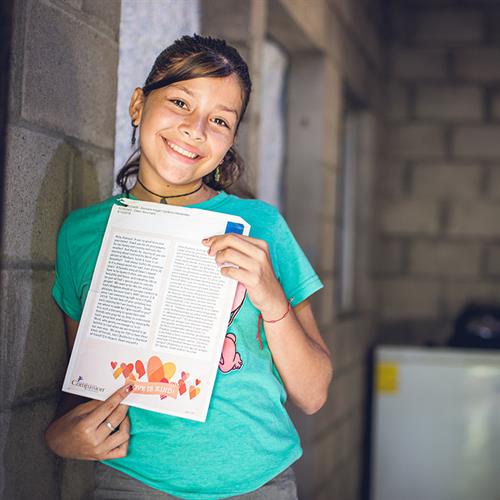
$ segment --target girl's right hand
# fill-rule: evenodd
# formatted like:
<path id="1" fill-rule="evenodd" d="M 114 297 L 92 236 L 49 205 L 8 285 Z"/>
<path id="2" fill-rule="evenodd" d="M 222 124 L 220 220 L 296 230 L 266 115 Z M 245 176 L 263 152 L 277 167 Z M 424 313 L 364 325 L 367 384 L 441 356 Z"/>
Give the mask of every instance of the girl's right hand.
<path id="1" fill-rule="evenodd" d="M 51 423 L 45 433 L 45 439 L 50 449 L 56 454 L 64 458 L 87 460 L 105 460 L 126 457 L 128 449 L 130 424 L 127 414 L 128 406 L 120 404 L 133 388 L 129 383 L 121 388 L 104 401 L 90 401 L 77 406 L 61 417 Z"/>

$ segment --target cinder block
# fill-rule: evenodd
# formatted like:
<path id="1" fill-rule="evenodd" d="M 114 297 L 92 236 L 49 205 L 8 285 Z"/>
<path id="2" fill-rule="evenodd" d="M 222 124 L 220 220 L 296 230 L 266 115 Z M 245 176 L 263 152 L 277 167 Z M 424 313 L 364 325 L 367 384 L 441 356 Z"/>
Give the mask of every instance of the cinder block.
<path id="1" fill-rule="evenodd" d="M 452 236 L 496 238 L 500 236 L 500 203 L 498 202 L 462 201 L 464 202 L 456 202 L 451 205 L 449 225 L 447 229 L 447 234 Z"/>
<path id="2" fill-rule="evenodd" d="M 436 276 L 453 276 L 476 277 L 480 276 L 481 266 L 481 249 L 479 244 L 473 243 L 445 242 L 441 241 L 417 241 L 411 246 L 410 255 L 410 268 L 412 273 L 416 274 Z"/>
<path id="3" fill-rule="evenodd" d="M 375 241 L 374 250 L 372 260 L 372 268 L 375 275 L 392 274 L 397 274 L 402 272 L 403 268 L 403 241 L 396 238 L 377 238 Z"/>
<path id="4" fill-rule="evenodd" d="M 313 435 L 313 439 L 318 436 L 323 435 L 331 431 L 333 422 L 331 408 L 329 408 L 328 399 L 324 406 L 315 414 L 310 417 L 311 421 L 311 428 Z"/>
<path id="5" fill-rule="evenodd" d="M 325 326 L 330 324 L 334 321 L 335 315 L 335 309 L 336 305 L 335 296 L 335 292 L 336 284 L 331 276 L 325 275 L 322 279 L 324 286 L 320 293 L 319 302 L 320 300 L 320 314 L 319 319 L 320 325 Z"/>
<path id="6" fill-rule="evenodd" d="M 500 31 L 497 29 L 500 24 L 500 9 L 497 4 L 494 9 L 489 9 L 487 16 L 486 22 L 487 26 L 486 28 L 487 36 L 487 40 L 496 43 L 500 42 Z"/>
<path id="7" fill-rule="evenodd" d="M 377 173 L 374 180 L 375 193 L 380 197 L 401 198 L 406 196 L 405 190 L 406 178 L 406 163 L 402 161 L 398 161 L 394 159 L 381 162 L 377 167 Z"/>
<path id="8" fill-rule="evenodd" d="M 349 455 L 351 444 L 349 440 L 351 433 L 350 428 L 352 427 L 352 423 L 350 418 L 344 418 L 339 424 L 339 430 L 338 428 L 340 446 L 338 448 L 339 457 L 338 460 L 339 460 L 338 464 L 345 464 L 346 461 Z"/>
<path id="9" fill-rule="evenodd" d="M 427 119 L 452 120 L 477 120 L 481 119 L 483 113 L 482 106 L 482 93 L 479 87 L 466 86 L 434 85 L 422 85 L 417 88 L 416 105 L 416 111 L 417 117 Z"/>
<path id="10" fill-rule="evenodd" d="M 65 3 L 78 10 L 81 10 L 82 4 L 84 0 L 61 0 Z"/>
<path id="11" fill-rule="evenodd" d="M 488 196 L 494 198 L 500 198 L 500 166 L 495 166 L 490 170 L 489 183 L 488 181 L 487 192 Z"/>
<path id="12" fill-rule="evenodd" d="M 348 384 L 348 378 L 345 373 L 338 369 L 332 380 L 332 389 L 330 405 L 332 409 L 332 418 L 334 422 L 339 422 L 343 415 L 345 415 L 347 410 L 346 400 L 348 396 L 349 389 Z"/>
<path id="13" fill-rule="evenodd" d="M 335 431 L 331 431 L 320 440 L 316 441 L 313 445 L 313 465 L 312 469 L 313 473 L 313 480 L 314 484 L 319 484 L 328 479 L 328 476 L 332 468 L 332 463 L 334 459 L 334 456 L 337 450 L 337 439 L 335 435 Z"/>
<path id="14" fill-rule="evenodd" d="M 409 80 L 421 79 L 438 80 L 446 79 L 447 73 L 446 51 L 440 49 L 412 48 L 399 46 L 392 48 L 390 52 L 389 67 L 390 74 L 394 77 Z"/>
<path id="15" fill-rule="evenodd" d="M 496 159 L 500 158 L 500 126 L 466 126 L 462 127 L 457 127 L 454 132 L 452 139 L 452 147 L 453 155 L 457 157 L 464 157 L 478 159 Z"/>
<path id="16" fill-rule="evenodd" d="M 486 262 L 487 274 L 493 277 L 500 277 L 500 246 L 490 246 L 487 250 L 487 260 Z"/>
<path id="17" fill-rule="evenodd" d="M 2 445 L 4 481 L 2 491 L 2 498 L 9 499 L 59 499 L 58 470 L 57 472 L 58 458 L 49 451 L 44 442 L 43 433 L 54 416 L 56 401 L 52 401 L 38 401 L 14 409 L 2 415 L 5 425 L 1 426 L 2 440 Z"/>
<path id="18" fill-rule="evenodd" d="M 322 224 L 321 235 L 320 269 L 322 272 L 329 273 L 333 272 L 335 268 L 336 250 L 336 237 L 335 224 L 333 218 L 325 218 Z"/>
<path id="19" fill-rule="evenodd" d="M 336 343 L 332 347 L 332 351 L 334 358 L 334 370 L 337 374 L 350 369 L 363 358 L 366 347 L 365 332 L 370 330 L 371 326 L 367 322 L 365 318 L 354 316 L 349 316 L 339 320 L 333 327 L 333 334 L 336 338 Z M 345 404 L 349 404 L 346 398 Z"/>
<path id="20" fill-rule="evenodd" d="M 426 319 L 433 319 L 439 317 L 439 282 L 430 280 L 426 281 L 417 280 L 413 277 L 408 276 L 407 278 L 389 279 L 377 280 L 376 289 L 378 289 L 379 312 L 381 320 Z"/>
<path id="21" fill-rule="evenodd" d="M 492 98 L 491 105 L 491 109 L 492 117 L 495 119 L 500 119 L 500 92 L 496 92 L 493 96 Z"/>
<path id="22" fill-rule="evenodd" d="M 386 200 L 382 205 L 380 215 L 380 226 L 382 234 L 393 235 L 408 235 L 412 234 L 417 235 L 433 235 L 439 233 L 439 212 L 437 203 L 429 201 L 409 200 L 393 201 Z"/>
<path id="23" fill-rule="evenodd" d="M 321 208 L 323 217 L 331 219 L 332 221 L 335 219 L 336 215 L 338 201 L 337 197 L 338 193 L 338 171 L 336 167 L 324 164 L 323 166 L 322 201 Z"/>
<path id="24" fill-rule="evenodd" d="M 348 402 L 347 402 L 349 414 L 355 416 L 362 403 L 364 392 L 365 369 L 363 357 L 351 363 L 348 373 L 349 380 L 348 384 L 351 389 L 349 395 Z M 359 439 L 359 434 L 356 429 L 355 435 L 352 435 L 349 441 L 354 446 L 356 442 L 355 438 Z M 355 418 L 351 419 L 355 422 Z"/>
<path id="25" fill-rule="evenodd" d="M 248 158 L 249 148 L 249 136 L 250 130 L 248 116 L 246 115 L 244 120 L 240 124 L 236 138 L 235 143 L 236 148 L 240 155 L 244 158 Z M 246 176 L 248 177 L 250 186 L 255 181 L 253 180 L 256 176 L 256 166 L 254 165 L 246 164 Z"/>
<path id="26" fill-rule="evenodd" d="M 500 61 L 500 49 L 496 48 L 484 47 L 457 51 L 455 54 L 455 72 L 458 77 L 469 81 L 490 82 L 497 82 L 500 78 L 500 64 L 497 62 Z"/>
<path id="27" fill-rule="evenodd" d="M 5 345 L 1 355 L 1 364 L 4 380 L 9 380 L 4 401 L 0 402 L 2 406 L 9 405 L 14 401 L 34 396 L 41 392 L 57 392 L 63 379 L 67 362 L 67 355 L 62 316 L 51 296 L 51 290 L 54 278 L 54 272 L 41 271 L 9 270 L 2 272 L 2 302 L 5 306 L 2 311 L 1 324 Z"/>
<path id="28" fill-rule="evenodd" d="M 71 208 L 72 210 L 94 204 L 111 196 L 114 184 L 113 163 L 113 158 L 112 153 L 102 152 L 98 152 L 94 150 L 75 151 L 73 163 L 72 192 Z"/>
<path id="29" fill-rule="evenodd" d="M 435 158 L 440 158 L 444 156 L 445 152 L 445 144 L 444 129 L 438 126 L 430 125 L 394 125 L 389 127 L 387 131 L 386 145 L 390 155 L 405 158 L 414 158 L 418 159 Z"/>
<path id="30" fill-rule="evenodd" d="M 480 165 L 459 165 L 436 163 L 431 164 L 427 163 L 413 165 L 412 190 L 415 197 L 419 199 L 447 199 L 478 198 L 480 194 L 482 170 Z"/>
<path id="31" fill-rule="evenodd" d="M 345 473 L 345 468 L 341 467 L 340 462 L 332 472 L 331 470 L 329 481 L 323 485 L 324 489 L 322 494 L 324 494 L 324 500 L 341 500 L 345 499 L 344 493 L 343 493 Z"/>
<path id="32" fill-rule="evenodd" d="M 400 120 L 409 117 L 409 98 L 408 91 L 405 85 L 392 82 L 387 85 L 384 97 L 385 103 L 384 109 L 386 115 L 389 120 Z"/>
<path id="33" fill-rule="evenodd" d="M 108 0 L 104 1 L 98 0 L 83 0 L 82 11 L 97 17 L 106 23 L 112 30 L 115 35 L 117 35 L 119 31 L 120 21 L 121 0 Z"/>
<path id="34" fill-rule="evenodd" d="M 234 8 L 234 3 L 230 0 L 210 0 L 210 2 L 203 1 L 201 11 L 201 25 L 205 33 L 224 38 L 233 42 L 244 42 L 249 39 L 250 31 L 250 3 L 242 3 L 238 8 Z"/>
<path id="35" fill-rule="evenodd" d="M 414 41 L 416 26 L 416 17 L 414 11 L 406 8 L 403 4 L 395 4 L 389 9 L 387 13 L 390 19 L 391 27 L 391 37 L 393 41 L 403 45 L 412 45 Z"/>
<path id="36" fill-rule="evenodd" d="M 29 35 L 26 39 L 23 76 L 24 88 L 21 113 L 23 118 L 40 125 L 107 149 L 113 150 L 116 96 L 116 79 L 118 59 L 118 48 L 116 43 L 89 26 L 65 14 L 58 9 L 47 4 L 38 1 L 30 3 L 26 30 Z"/>
<path id="37" fill-rule="evenodd" d="M 416 32 L 416 39 L 417 43 L 428 43 L 434 46 L 439 44 L 454 45 L 458 45 L 476 42 L 481 42 L 483 35 L 483 24 L 482 13 L 476 10 L 464 9 L 456 9 L 443 11 L 429 10 L 420 11 L 417 15 Z"/>
<path id="38" fill-rule="evenodd" d="M 497 280 L 488 282 L 483 279 L 479 281 L 461 281 L 455 280 L 444 283 L 444 300 L 447 316 L 451 318 L 455 317 L 468 302 L 500 302 L 500 291 Z"/>
<path id="39" fill-rule="evenodd" d="M 55 259 L 56 240 L 59 228 L 67 212 L 66 208 L 69 171 L 71 167 L 72 149 L 62 141 L 22 128 L 8 127 L 7 146 L 3 235 L 3 257 L 13 262 L 53 263 Z"/>
<path id="40" fill-rule="evenodd" d="M 327 130 L 339 131 L 343 118 L 342 114 L 343 92 L 343 77 L 340 68 L 330 59 L 325 59 L 324 64 L 324 88 L 325 93 L 324 112 L 324 117 L 326 124 Z M 335 141 L 326 140 L 327 143 Z"/>

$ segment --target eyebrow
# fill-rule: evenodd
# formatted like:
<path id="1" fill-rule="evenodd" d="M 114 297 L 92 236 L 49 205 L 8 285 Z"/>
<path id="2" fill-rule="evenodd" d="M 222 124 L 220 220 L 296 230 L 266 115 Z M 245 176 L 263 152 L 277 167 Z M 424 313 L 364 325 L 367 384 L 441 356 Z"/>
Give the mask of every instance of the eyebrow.
<path id="1" fill-rule="evenodd" d="M 174 87 L 183 91 L 192 97 L 196 97 L 193 92 L 186 87 L 182 85 L 179 85 L 174 83 L 169 86 Z M 227 107 L 227 106 L 221 104 L 216 107 L 224 111 L 230 112 L 235 114 L 237 119 L 238 119 L 238 113 L 235 109 Z"/>

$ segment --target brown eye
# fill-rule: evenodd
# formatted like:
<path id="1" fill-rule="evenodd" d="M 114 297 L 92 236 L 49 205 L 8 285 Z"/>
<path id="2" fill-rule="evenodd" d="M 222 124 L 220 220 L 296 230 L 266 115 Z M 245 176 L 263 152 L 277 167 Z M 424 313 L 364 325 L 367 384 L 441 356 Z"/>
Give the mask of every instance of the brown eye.
<path id="1" fill-rule="evenodd" d="M 225 127 L 229 129 L 230 128 L 228 124 L 223 120 L 219 118 L 216 118 L 212 121 L 218 125 Z"/>
<path id="2" fill-rule="evenodd" d="M 170 101 L 176 105 L 176 106 L 181 108 L 183 109 L 187 109 L 187 105 L 183 100 L 179 99 L 173 99 Z"/>

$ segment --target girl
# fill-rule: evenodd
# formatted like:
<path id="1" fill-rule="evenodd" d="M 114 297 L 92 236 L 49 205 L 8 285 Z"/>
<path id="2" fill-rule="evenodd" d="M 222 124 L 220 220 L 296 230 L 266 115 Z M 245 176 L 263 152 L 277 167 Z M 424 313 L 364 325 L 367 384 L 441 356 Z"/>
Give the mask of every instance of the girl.
<path id="1" fill-rule="evenodd" d="M 222 267 L 220 273 L 239 281 L 239 303 L 231 318 L 205 424 L 119 404 L 133 387 L 123 387 L 105 401 L 78 402 L 65 393 L 58 416 L 45 432 L 49 448 L 62 457 L 96 461 L 96 499 L 173 499 L 212 500 L 225 498 L 289 500 L 297 497 L 292 465 L 302 454 L 298 435 L 284 407 L 287 394 L 306 414 L 313 414 L 324 404 L 332 374 L 331 356 L 318 330 L 308 297 L 322 286 L 280 214 L 269 204 L 228 194 L 228 187 L 240 177 L 244 166 L 233 145 L 250 97 L 251 85 L 248 68 L 236 50 L 220 40 L 193 35 L 183 37 L 159 54 L 143 88 L 135 88 L 129 107 L 135 143 L 136 127 L 140 130 L 140 155 L 121 170 L 116 180 L 126 195 L 135 199 L 187 206 L 239 215 L 251 224 L 251 236 L 215 235 L 202 242 L 218 264 L 231 263 L 238 267 Z M 99 204 L 72 212 L 60 229 L 53 296 L 64 314 L 68 345 L 72 348 L 110 210 L 119 195 Z"/>

